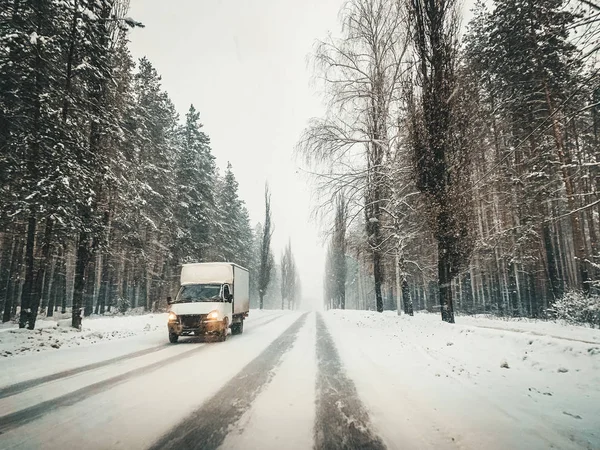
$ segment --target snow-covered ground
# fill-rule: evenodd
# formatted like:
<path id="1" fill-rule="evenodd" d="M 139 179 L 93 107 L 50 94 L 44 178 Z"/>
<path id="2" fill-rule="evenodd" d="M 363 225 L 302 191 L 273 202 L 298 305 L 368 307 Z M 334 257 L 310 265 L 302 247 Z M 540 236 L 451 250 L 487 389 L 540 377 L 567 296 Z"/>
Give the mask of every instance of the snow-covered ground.
<path id="1" fill-rule="evenodd" d="M 62 319 L 48 319 L 36 320 L 36 330 L 19 329 L 17 324 L 5 324 L 0 330 L 0 359 L 14 356 L 79 346 L 86 346 L 109 340 L 129 337 L 165 329 L 167 314 L 155 314 L 116 316 L 92 316 L 83 320 L 81 331 L 71 328 L 69 315 Z"/>
<path id="2" fill-rule="evenodd" d="M 192 338 L 175 345 L 166 344 L 165 315 L 88 319 L 80 335 L 130 331 L 132 336 L 119 339 L 66 339 L 59 349 L 0 358 L 0 448 L 69 448 L 75 446 L 88 449 L 192 448 L 202 443 L 201 448 L 297 449 L 328 448 L 336 443 L 347 448 L 436 449 L 571 449 L 600 449 L 600 330 L 544 322 L 458 317 L 455 325 L 442 323 L 438 315 L 418 314 L 414 317 L 359 311 L 334 311 L 318 313 L 251 311 L 244 333 L 223 343 L 204 343 Z"/>
<path id="3" fill-rule="evenodd" d="M 591 328 L 584 326 L 571 325 L 563 321 L 550 321 L 522 318 L 499 319 L 492 316 L 457 316 L 456 320 L 461 325 L 472 325 L 472 326 L 518 332 L 530 333 L 534 335 L 548 336 L 570 340 L 577 340 L 600 345 L 600 330 Z"/>
<path id="4" fill-rule="evenodd" d="M 327 313 L 327 322 L 334 335 L 345 364 L 384 439 L 391 448 L 519 448 L 600 448 L 600 330 L 563 326 L 555 323 L 510 321 L 462 317 L 453 325 L 441 322 L 437 314 L 418 314 L 413 317 L 351 311 Z"/>

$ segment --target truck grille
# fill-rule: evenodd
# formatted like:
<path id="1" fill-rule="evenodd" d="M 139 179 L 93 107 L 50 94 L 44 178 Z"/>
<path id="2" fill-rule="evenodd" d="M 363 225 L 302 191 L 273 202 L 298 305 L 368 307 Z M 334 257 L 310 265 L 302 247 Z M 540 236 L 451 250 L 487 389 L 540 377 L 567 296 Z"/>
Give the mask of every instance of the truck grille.
<path id="1" fill-rule="evenodd" d="M 187 328 L 200 328 L 201 326 L 202 321 L 205 319 L 206 315 L 180 315 L 179 317 L 181 321 L 181 323 L 184 329 Z"/>

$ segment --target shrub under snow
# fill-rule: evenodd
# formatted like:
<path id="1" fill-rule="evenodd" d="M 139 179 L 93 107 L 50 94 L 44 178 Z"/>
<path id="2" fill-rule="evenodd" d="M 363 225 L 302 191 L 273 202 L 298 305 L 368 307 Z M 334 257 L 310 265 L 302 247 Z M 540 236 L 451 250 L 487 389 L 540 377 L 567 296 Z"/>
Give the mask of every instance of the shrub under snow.
<path id="1" fill-rule="evenodd" d="M 571 323 L 578 324 L 588 324 L 594 327 L 600 327 L 600 296 L 592 296 L 586 297 L 580 292 L 568 292 L 563 298 L 556 300 L 553 306 L 548 310 L 555 318 L 564 320 Z"/>

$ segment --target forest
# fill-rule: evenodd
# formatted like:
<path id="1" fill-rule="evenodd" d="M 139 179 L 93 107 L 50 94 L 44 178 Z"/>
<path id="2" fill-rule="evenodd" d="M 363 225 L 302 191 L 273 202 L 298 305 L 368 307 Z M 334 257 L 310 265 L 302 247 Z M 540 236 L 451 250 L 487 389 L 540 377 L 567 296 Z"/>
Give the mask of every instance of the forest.
<path id="1" fill-rule="evenodd" d="M 325 304 L 326 308 L 393 309 L 411 314 L 416 310 L 440 311 L 444 321 L 454 322 L 454 313 L 525 317 L 558 318 L 600 326 L 599 274 L 600 180 L 598 38 L 600 34 L 600 3 L 584 0 L 477 0 L 466 25 L 460 3 L 456 0 L 424 1 L 352 0 L 341 10 L 342 34 L 319 40 L 311 57 L 314 76 L 328 102 L 326 115 L 313 119 L 299 140 L 297 152 L 312 167 L 312 180 L 321 193 L 318 213 L 331 230 L 325 272 Z"/>
<path id="2" fill-rule="evenodd" d="M 440 312 L 444 321 L 454 322 L 456 313 L 552 318 L 600 325 L 599 275 L 600 185 L 598 39 L 600 35 L 600 4 L 592 0 L 477 0 L 467 24 L 459 0 L 350 0 L 340 11 L 341 32 L 317 41 L 309 60 L 316 84 L 326 100 L 326 113 L 311 120 L 300 136 L 295 154 L 309 169 L 317 198 L 317 215 L 329 232 L 324 278 L 324 306 L 331 308 Z M 81 327 L 81 317 L 139 308 L 151 310 L 165 308 L 164 299 L 176 289 L 180 264 L 192 261 L 230 260 L 252 269 L 252 307 L 293 308 L 301 299 L 300 284 L 290 242 L 276 264 L 270 242 L 275 228 L 270 214 L 270 192 L 265 188 L 265 220 L 253 226 L 230 164 L 219 170 L 198 110 L 192 105 L 181 118 L 149 59 L 134 60 L 128 48 L 129 31 L 145 25 L 128 16 L 128 0 L 0 1 L 0 311 L 3 320 L 34 329 L 37 316 L 72 310 L 72 326 Z"/>
<path id="3" fill-rule="evenodd" d="M 230 261 L 252 269 L 252 307 L 293 308 L 299 283 L 290 244 L 276 266 L 269 241 L 274 228 L 258 224 L 253 228 L 230 163 L 222 172 L 216 165 L 208 135 L 203 129 L 199 112 L 192 104 L 182 119 L 162 86 L 160 75 L 147 58 L 134 61 L 128 48 L 128 32 L 133 28 L 145 26 L 128 16 L 128 0 L 71 0 L 58 2 L 47 0 L 0 0 L 0 312 L 3 322 L 18 321 L 20 327 L 35 328 L 36 318 L 72 311 L 72 327 L 80 328 L 82 317 L 94 314 L 123 313 L 134 307 L 148 311 L 166 308 L 166 297 L 177 290 L 180 264 L 188 262 Z"/>

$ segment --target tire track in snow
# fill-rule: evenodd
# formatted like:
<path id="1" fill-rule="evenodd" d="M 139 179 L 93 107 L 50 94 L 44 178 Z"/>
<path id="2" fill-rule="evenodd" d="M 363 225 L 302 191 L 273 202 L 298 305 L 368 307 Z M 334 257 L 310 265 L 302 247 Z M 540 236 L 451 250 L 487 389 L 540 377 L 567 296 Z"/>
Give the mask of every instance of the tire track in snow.
<path id="1" fill-rule="evenodd" d="M 100 368 L 123 361 L 147 355 L 170 347 L 172 344 L 167 343 L 101 361 L 47 375 L 6 386 L 0 389 L 0 399 L 18 394 L 43 384 L 69 377 Z M 283 316 L 283 314 L 274 313 L 269 315 L 256 320 L 257 321 L 250 321 L 250 325 L 254 328 L 254 326 L 263 326 Z M 197 338 L 181 342 L 181 344 L 198 342 Z"/>
<path id="2" fill-rule="evenodd" d="M 204 345 L 192 349 L 183 353 L 179 353 L 146 366 L 140 367 L 111 378 L 95 383 L 72 392 L 21 410 L 0 417 L 0 435 L 12 429 L 22 426 L 35 420 L 51 412 L 57 408 L 70 406 L 101 392 L 135 377 L 148 374 L 168 364 L 194 355 L 208 347 Z"/>
<path id="3" fill-rule="evenodd" d="M 259 319 L 255 322 L 250 323 L 251 327 L 252 326 L 251 330 L 253 329 L 255 328 L 253 327 L 258 325 L 263 326 L 272 322 L 282 317 L 284 317 L 284 314 L 275 314 Z M 244 328 L 248 325 L 244 324 Z"/>
<path id="4" fill-rule="evenodd" d="M 106 360 L 59 372 L 10 385 L 0 389 L 0 399 L 18 394 L 34 387 L 38 387 L 39 385 L 93 370 L 122 361 L 150 354 L 169 347 L 170 344 L 166 343 L 157 346 L 116 357 Z"/>
<path id="5" fill-rule="evenodd" d="M 370 420 L 367 412 L 359 397 L 353 382 L 347 377 L 333 340 L 320 313 L 317 314 L 317 366 L 318 364 L 315 434 L 315 449 L 319 450 L 324 449 L 370 449 L 377 450 L 386 448 L 383 442 L 375 433 L 370 430 Z"/>
<path id="6" fill-rule="evenodd" d="M 477 325 L 465 324 L 466 327 L 470 327 L 490 330 L 499 331 L 504 331 L 514 333 L 529 335 L 548 338 L 573 342 L 578 342 L 586 344 L 600 345 L 600 341 L 595 341 L 573 338 L 548 334 L 543 333 L 529 330 L 521 330 L 513 328 L 507 328 L 497 327 L 485 325 Z"/>
<path id="7" fill-rule="evenodd" d="M 298 332 L 304 324 L 307 314 L 305 313 L 295 321 L 265 349 L 198 409 L 187 418 L 152 445 L 151 450 L 166 449 L 196 449 L 209 450 L 218 448 L 222 443 L 230 429 L 251 406 L 253 401 L 262 389 L 270 382 L 274 369 L 278 366 L 284 354 L 290 350 L 296 339 Z"/>

